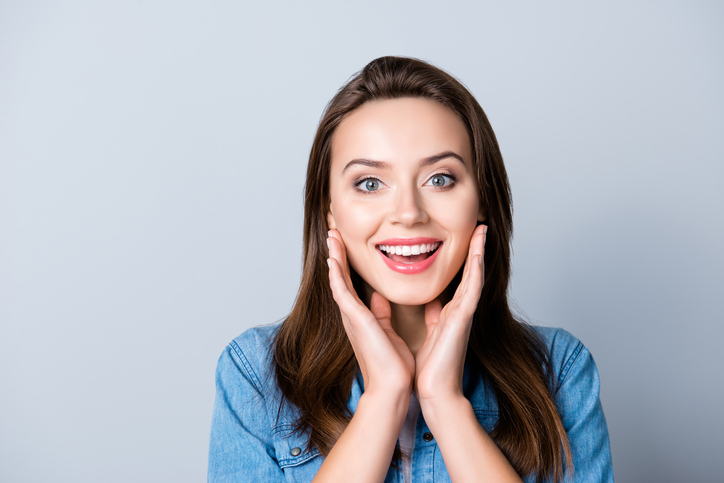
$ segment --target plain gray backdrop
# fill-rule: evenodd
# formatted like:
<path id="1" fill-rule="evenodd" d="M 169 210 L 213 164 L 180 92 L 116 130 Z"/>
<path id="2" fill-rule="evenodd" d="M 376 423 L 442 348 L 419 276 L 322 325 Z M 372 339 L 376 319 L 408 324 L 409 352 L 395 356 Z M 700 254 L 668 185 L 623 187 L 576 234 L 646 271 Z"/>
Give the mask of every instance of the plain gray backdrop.
<path id="1" fill-rule="evenodd" d="M 204 482 L 216 362 L 225 345 L 246 328 L 284 318 L 294 300 L 300 276 L 303 184 L 308 153 L 322 109 L 340 86 L 367 62 L 381 55 L 408 55 L 428 60 L 463 80 L 485 109 L 498 136 L 509 173 L 515 206 L 514 271 L 511 293 L 521 314 L 533 323 L 567 328 L 590 348 L 598 364 L 617 482 L 716 482 L 724 475 L 723 315 L 724 263 L 723 251 L 724 3 L 712 1 L 503 2 L 165 1 L 1 1 L 0 6 L 0 481 L 5 482 Z"/>

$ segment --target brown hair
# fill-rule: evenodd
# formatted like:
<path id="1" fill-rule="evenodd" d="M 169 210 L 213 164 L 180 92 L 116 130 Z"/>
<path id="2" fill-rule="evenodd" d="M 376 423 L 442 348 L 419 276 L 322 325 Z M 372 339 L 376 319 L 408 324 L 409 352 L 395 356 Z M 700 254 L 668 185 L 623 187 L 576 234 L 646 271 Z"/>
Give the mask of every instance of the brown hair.
<path id="1" fill-rule="evenodd" d="M 326 239 L 328 229 L 326 217 L 330 203 L 329 185 L 332 138 L 336 128 L 347 115 L 368 101 L 409 97 L 432 99 L 448 107 L 461 118 L 467 129 L 472 145 L 474 170 L 481 202 L 487 216 L 488 230 L 485 253 L 485 282 L 472 326 L 467 355 L 471 367 L 481 375 L 494 391 L 498 404 L 499 419 L 491 436 L 520 476 L 536 472 L 538 482 L 547 476 L 561 482 L 565 465 L 571 462 L 567 437 L 552 397 L 547 375 L 552 374 L 547 349 L 533 330 L 515 319 L 508 305 L 507 292 L 510 273 L 510 242 L 512 234 L 512 203 L 507 175 L 496 138 L 484 112 L 473 96 L 460 82 L 440 69 L 417 59 L 384 56 L 371 62 L 342 88 L 329 103 L 320 122 L 310 154 L 306 181 L 302 280 L 294 307 L 278 333 L 274 349 L 276 380 L 284 398 L 300 410 L 296 430 L 308 436 L 308 448 L 316 448 L 326 456 L 351 419 L 347 403 L 357 370 L 356 361 L 328 282 Z"/>

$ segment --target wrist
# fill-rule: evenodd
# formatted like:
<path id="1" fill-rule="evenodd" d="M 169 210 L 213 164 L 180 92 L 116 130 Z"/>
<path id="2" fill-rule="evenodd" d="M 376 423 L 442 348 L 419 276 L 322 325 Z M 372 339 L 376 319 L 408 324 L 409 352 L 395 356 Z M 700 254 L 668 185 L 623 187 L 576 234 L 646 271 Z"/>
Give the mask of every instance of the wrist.
<path id="1" fill-rule="evenodd" d="M 465 419 L 475 418 L 474 412 L 470 401 L 461 394 L 444 397 L 439 397 L 423 399 L 419 399 L 420 407 L 426 422 L 431 431 L 435 434 L 435 429 L 439 427 L 454 427 L 454 425 Z"/>
<path id="2" fill-rule="evenodd" d="M 411 388 L 368 388 L 360 397 L 358 408 L 362 406 L 366 409 L 377 411 L 383 411 L 388 414 L 393 415 L 401 415 L 403 420 L 408 410 L 410 401 Z"/>
<path id="3" fill-rule="evenodd" d="M 368 395 L 367 399 L 378 399 L 389 402 L 401 400 L 407 400 L 408 402 L 413 389 L 414 379 L 411 377 L 397 376 L 399 377 L 389 377 L 384 380 L 374 379 L 368 382 L 365 378 L 364 385 L 364 390 L 363 395 Z"/>

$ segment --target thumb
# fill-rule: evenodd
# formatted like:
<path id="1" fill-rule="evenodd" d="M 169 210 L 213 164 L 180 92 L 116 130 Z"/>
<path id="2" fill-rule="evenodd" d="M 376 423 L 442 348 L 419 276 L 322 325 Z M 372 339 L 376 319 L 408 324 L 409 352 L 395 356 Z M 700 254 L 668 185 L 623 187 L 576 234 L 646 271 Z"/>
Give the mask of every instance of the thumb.
<path id="1" fill-rule="evenodd" d="M 427 330 L 428 335 L 432 333 L 432 329 L 436 326 L 439 320 L 442 309 L 442 302 L 437 298 L 430 302 L 425 305 L 425 323 Z"/>
<path id="2" fill-rule="evenodd" d="M 370 310 L 383 329 L 392 329 L 391 324 L 391 309 L 389 301 L 377 292 L 373 292 L 370 301 Z"/>

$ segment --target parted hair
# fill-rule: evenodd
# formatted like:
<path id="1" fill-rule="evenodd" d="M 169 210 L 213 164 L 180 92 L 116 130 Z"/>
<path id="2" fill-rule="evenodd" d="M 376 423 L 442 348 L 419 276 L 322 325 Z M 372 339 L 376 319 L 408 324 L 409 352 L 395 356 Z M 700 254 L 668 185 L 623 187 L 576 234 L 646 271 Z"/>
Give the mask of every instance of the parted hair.
<path id="1" fill-rule="evenodd" d="M 372 61 L 343 86 L 328 104 L 320 121 L 310 153 L 305 186 L 302 278 L 294 306 L 280 328 L 273 349 L 276 382 L 281 391 L 283 404 L 290 403 L 298 408 L 296 431 L 308 437 L 307 449 L 315 448 L 327 455 L 348 424 L 352 416 L 347 405 L 358 366 L 329 285 L 326 241 L 328 229 L 326 216 L 330 205 L 330 173 L 332 140 L 336 128 L 350 113 L 368 101 L 402 98 L 422 98 L 437 101 L 459 116 L 468 131 L 473 153 L 473 170 L 488 228 L 484 258 L 485 274 L 484 286 L 473 320 L 466 358 L 469 365 L 494 392 L 498 405 L 498 420 L 490 435 L 521 477 L 535 472 L 538 483 L 549 477 L 556 482 L 562 481 L 571 460 L 567 437 L 552 396 L 555 390 L 547 348 L 534 330 L 514 316 L 508 304 L 512 226 L 512 201 L 508 179 L 496 137 L 483 110 L 473 96 L 459 81 L 439 68 L 417 59 L 400 57 L 382 57 Z M 451 284 L 460 283 L 457 276 Z"/>

